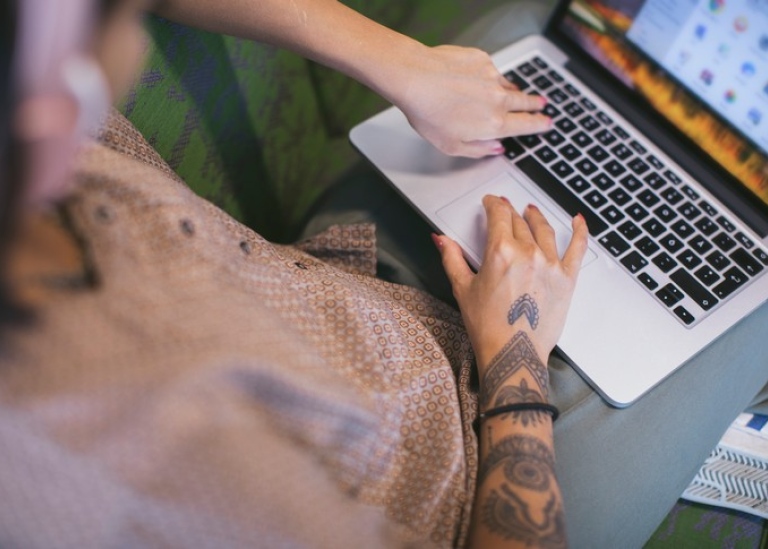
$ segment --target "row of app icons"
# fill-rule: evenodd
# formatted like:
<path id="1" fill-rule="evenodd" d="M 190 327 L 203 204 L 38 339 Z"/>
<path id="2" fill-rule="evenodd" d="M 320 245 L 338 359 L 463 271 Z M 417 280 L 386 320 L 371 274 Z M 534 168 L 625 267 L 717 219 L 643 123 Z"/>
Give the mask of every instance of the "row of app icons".
<path id="1" fill-rule="evenodd" d="M 746 120 L 756 127 L 760 124 L 763 118 L 763 113 L 758 107 L 752 107 L 747 111 Z M 739 98 L 736 90 L 732 88 L 727 88 L 722 95 L 722 99 L 728 104 L 735 104 Z M 703 69 L 700 73 L 699 78 L 706 86 L 710 86 L 713 84 L 715 77 L 713 72 L 708 69 Z M 768 82 L 766 82 L 762 89 L 762 93 L 768 100 Z"/>

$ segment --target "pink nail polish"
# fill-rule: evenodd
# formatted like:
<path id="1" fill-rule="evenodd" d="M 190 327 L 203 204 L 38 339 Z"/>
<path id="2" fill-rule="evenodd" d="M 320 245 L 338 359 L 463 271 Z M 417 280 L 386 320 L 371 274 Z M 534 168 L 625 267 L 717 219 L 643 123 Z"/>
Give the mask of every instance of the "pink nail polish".
<path id="1" fill-rule="evenodd" d="M 442 241 L 438 235 L 434 233 L 431 233 L 431 237 L 433 241 L 433 242 L 438 249 L 442 249 L 443 245 Z"/>
<path id="2" fill-rule="evenodd" d="M 507 197 L 503 196 L 499 196 L 500 200 L 501 199 L 508 204 L 511 205 L 511 203 L 509 199 Z"/>

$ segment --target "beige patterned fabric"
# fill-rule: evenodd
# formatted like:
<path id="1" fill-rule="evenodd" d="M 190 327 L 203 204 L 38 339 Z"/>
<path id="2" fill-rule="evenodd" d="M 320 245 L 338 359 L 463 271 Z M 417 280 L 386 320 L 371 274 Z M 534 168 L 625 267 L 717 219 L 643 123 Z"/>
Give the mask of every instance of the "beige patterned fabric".
<path id="1" fill-rule="evenodd" d="M 113 118 L 103 134 L 105 145 L 92 145 L 83 155 L 76 194 L 65 205 L 64 224 L 83 246 L 93 273 L 89 284 L 56 285 L 55 266 L 46 263 L 47 276 L 32 276 L 17 283 L 44 285 L 33 322 L 5 331 L 0 364 L 0 547 L 49 547 L 159 546 L 182 547 L 453 547 L 465 544 L 475 484 L 477 441 L 471 427 L 476 411 L 476 395 L 469 389 L 473 355 L 458 313 L 423 292 L 375 279 L 375 240 L 372 226 L 335 227 L 298 247 L 273 245 L 189 191 L 124 120 Z"/>

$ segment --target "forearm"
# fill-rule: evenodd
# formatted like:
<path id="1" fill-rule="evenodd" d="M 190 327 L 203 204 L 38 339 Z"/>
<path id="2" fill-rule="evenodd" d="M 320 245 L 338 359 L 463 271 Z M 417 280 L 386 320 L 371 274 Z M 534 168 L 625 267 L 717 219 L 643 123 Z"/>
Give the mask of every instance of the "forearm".
<path id="1" fill-rule="evenodd" d="M 402 87 L 402 67 L 404 60 L 416 58 L 419 51 L 425 48 L 422 44 L 373 21 L 335 0 L 165 0 L 157 9 L 158 14 L 180 23 L 210 31 L 268 43 L 290 50 L 342 72 L 360 81 L 390 101 L 394 101 L 393 94 Z"/>
<path id="2" fill-rule="evenodd" d="M 566 542 L 562 499 L 554 471 L 555 462 L 552 432 L 552 417 L 545 411 L 530 410 L 505 413 L 483 419 L 480 428 L 480 466 L 471 540 L 473 547 L 566 547 Z M 546 365 L 524 331 L 519 331 L 481 372 L 480 410 L 485 411 L 509 404 L 532 403 L 546 403 L 548 394 Z"/>

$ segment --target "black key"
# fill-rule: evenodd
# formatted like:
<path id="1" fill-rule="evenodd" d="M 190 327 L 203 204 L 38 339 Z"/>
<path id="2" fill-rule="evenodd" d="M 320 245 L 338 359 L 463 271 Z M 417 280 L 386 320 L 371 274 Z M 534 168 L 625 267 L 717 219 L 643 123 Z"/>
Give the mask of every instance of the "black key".
<path id="1" fill-rule="evenodd" d="M 739 248 L 730 254 L 731 259 L 745 271 L 749 276 L 754 276 L 763 270 L 763 266 L 748 252 L 742 248 Z"/>
<path id="2" fill-rule="evenodd" d="M 716 250 L 706 257 L 707 261 L 717 270 L 721 271 L 731 264 L 730 260 L 719 251 Z"/>
<path id="3" fill-rule="evenodd" d="M 551 130 L 541 135 L 550 145 L 554 147 L 558 146 L 566 141 L 565 137 L 562 134 L 555 130 Z"/>
<path id="4" fill-rule="evenodd" d="M 553 150 L 546 146 L 544 146 L 535 151 L 535 155 L 541 160 L 546 163 L 551 161 L 557 158 L 557 154 Z"/>
<path id="5" fill-rule="evenodd" d="M 563 159 L 549 166 L 554 174 L 561 179 L 565 179 L 574 173 L 574 169 L 567 163 Z"/>
<path id="6" fill-rule="evenodd" d="M 710 236 L 717 231 L 717 225 L 711 220 L 709 218 L 703 217 L 693 224 L 705 235 Z"/>
<path id="7" fill-rule="evenodd" d="M 605 149 L 598 145 L 595 145 L 588 150 L 587 154 L 597 162 L 602 162 L 610 156 L 608 152 Z"/>
<path id="8" fill-rule="evenodd" d="M 539 75 L 531 81 L 540 89 L 543 90 L 550 88 L 553 84 L 551 80 L 547 76 L 543 75 Z"/>
<path id="9" fill-rule="evenodd" d="M 580 95 L 580 91 L 571 84 L 565 84 L 564 89 L 572 96 L 576 96 Z"/>
<path id="10" fill-rule="evenodd" d="M 630 174 L 621 179 L 620 182 L 627 190 L 634 193 L 643 186 L 641 181 L 636 178 L 635 176 Z"/>
<path id="11" fill-rule="evenodd" d="M 580 99 L 580 103 L 588 110 L 592 111 L 596 109 L 596 105 L 587 98 L 585 97 L 584 97 Z"/>
<path id="12" fill-rule="evenodd" d="M 616 141 L 616 137 L 607 129 L 603 129 L 594 135 L 600 143 L 605 146 L 609 146 L 611 144 Z"/>
<path id="13" fill-rule="evenodd" d="M 729 233 L 735 231 L 735 227 L 728 219 L 723 216 L 719 216 L 717 219 L 718 224 Z"/>
<path id="14" fill-rule="evenodd" d="M 533 64 L 537 66 L 537 67 L 541 69 L 545 69 L 548 68 L 548 64 L 542 59 L 537 56 L 532 59 Z"/>
<path id="15" fill-rule="evenodd" d="M 610 205 L 600 212 L 610 223 L 615 224 L 624 219 L 624 215 L 615 205 Z"/>
<path id="16" fill-rule="evenodd" d="M 552 80 L 558 83 L 563 83 L 564 79 L 558 72 L 553 69 L 549 71 L 549 75 Z"/>
<path id="17" fill-rule="evenodd" d="M 532 75 L 538 71 L 535 66 L 528 62 L 526 62 L 518 67 L 518 71 L 523 75 L 527 77 Z"/>
<path id="18" fill-rule="evenodd" d="M 541 111 L 541 113 L 554 119 L 555 118 L 562 114 L 552 103 L 548 103 Z"/>
<path id="19" fill-rule="evenodd" d="M 582 153 L 577 147 L 570 143 L 568 143 L 559 149 L 560 154 L 570 161 L 572 161 L 582 155 Z"/>
<path id="20" fill-rule="evenodd" d="M 580 131 L 575 134 L 571 136 L 572 139 L 576 145 L 582 148 L 585 148 L 591 144 L 593 140 L 589 135 L 582 131 Z"/>
<path id="21" fill-rule="evenodd" d="M 669 187 L 662 192 L 661 195 L 669 204 L 674 205 L 683 200 L 683 195 L 673 188 Z"/>
<path id="22" fill-rule="evenodd" d="M 583 174 L 588 176 L 592 174 L 598 170 L 598 166 L 593 163 L 592 161 L 587 158 L 583 158 L 575 163 L 576 168 Z"/>
<path id="23" fill-rule="evenodd" d="M 516 138 L 521 144 L 527 148 L 534 148 L 542 143 L 541 138 L 537 135 L 526 135 L 524 136 L 520 136 Z"/>
<path id="24" fill-rule="evenodd" d="M 652 218 L 644 223 L 643 222 L 643 227 L 651 236 L 656 237 L 660 235 L 666 230 L 664 225 L 655 218 Z"/>
<path id="25" fill-rule="evenodd" d="M 632 273 L 634 274 L 638 272 L 648 265 L 648 261 L 644 258 L 636 251 L 632 251 L 621 259 L 621 263 Z"/>
<path id="26" fill-rule="evenodd" d="M 626 168 L 616 160 L 611 160 L 604 165 L 603 168 L 607 173 L 615 178 L 617 178 L 625 172 L 626 172 Z"/>
<path id="27" fill-rule="evenodd" d="M 643 204 L 647 207 L 652 207 L 660 201 L 659 197 L 649 189 L 645 189 L 637 195 L 637 199 Z"/>
<path id="28" fill-rule="evenodd" d="M 614 231 L 611 231 L 597 240 L 609 253 L 616 257 L 621 255 L 628 250 L 630 246 L 619 234 Z"/>
<path id="29" fill-rule="evenodd" d="M 656 173 L 652 172 L 644 177 L 644 181 L 653 189 L 657 190 L 666 185 L 666 183 L 663 178 Z"/>
<path id="30" fill-rule="evenodd" d="M 737 268 L 733 267 L 724 274 L 724 280 L 712 290 L 715 294 L 722 299 L 730 295 L 746 283 L 748 279 L 746 275 Z"/>
<path id="31" fill-rule="evenodd" d="M 691 324 L 695 321 L 695 317 L 686 309 L 682 306 L 679 306 L 674 309 L 674 313 L 687 325 Z"/>
<path id="32" fill-rule="evenodd" d="M 505 156 L 511 159 L 515 159 L 525 153 L 525 149 L 523 147 L 516 139 L 512 138 L 507 138 L 502 140 L 502 144 L 505 150 Z"/>
<path id="33" fill-rule="evenodd" d="M 605 174 L 601 172 L 599 174 L 592 178 L 592 182 L 599 188 L 602 190 L 606 190 L 615 185 L 614 181 Z"/>
<path id="34" fill-rule="evenodd" d="M 596 214 L 576 195 L 548 171 L 544 166 L 531 156 L 527 156 L 517 161 L 516 165 L 544 191 L 560 205 L 569 215 L 574 216 L 580 213 L 587 223 L 591 235 L 597 236 L 608 228 L 607 224 Z"/>
<path id="35" fill-rule="evenodd" d="M 642 159 L 638 158 L 634 158 L 628 163 L 629 167 L 635 174 L 640 175 L 647 172 L 650 168 L 648 164 L 645 163 Z"/>
<path id="36" fill-rule="evenodd" d="M 577 128 L 574 122 L 568 118 L 563 118 L 555 123 L 555 126 L 559 128 L 563 133 L 569 133 Z"/>
<path id="37" fill-rule="evenodd" d="M 630 217 L 636 221 L 639 222 L 650 214 L 642 205 L 635 203 L 624 209 Z"/>
<path id="38" fill-rule="evenodd" d="M 713 295 L 703 286 L 689 273 L 683 269 L 679 269 L 670 275 L 671 280 L 677 284 L 682 290 L 686 294 L 704 310 L 707 311 L 714 307 L 718 302 L 717 298 Z"/>
<path id="39" fill-rule="evenodd" d="M 684 247 L 684 243 L 671 233 L 666 234 L 666 235 L 659 239 L 659 241 L 663 247 L 667 249 L 669 252 L 674 253 L 678 251 Z"/>
<path id="40" fill-rule="evenodd" d="M 707 213 L 710 217 L 714 217 L 717 213 L 717 210 L 710 204 L 706 201 L 702 200 L 699 204 L 703 211 Z"/>
<path id="41" fill-rule="evenodd" d="M 754 242 L 742 232 L 738 232 L 734 237 L 741 245 L 748 249 L 752 249 L 754 246 Z"/>
<path id="42" fill-rule="evenodd" d="M 600 123 L 596 119 L 590 115 L 588 115 L 579 120 L 579 124 L 586 130 L 591 132 L 600 127 Z"/>
<path id="43" fill-rule="evenodd" d="M 506 79 L 516 86 L 521 91 L 526 89 L 530 87 L 530 84 L 517 73 L 515 71 L 511 70 L 504 75 Z"/>
<path id="44" fill-rule="evenodd" d="M 567 181 L 568 185 L 577 192 L 580 193 L 585 191 L 591 186 L 589 182 L 585 180 L 582 176 L 578 175 Z"/>
<path id="45" fill-rule="evenodd" d="M 712 242 L 719 248 L 723 251 L 727 252 L 734 248 L 737 242 L 724 232 L 721 232 L 712 238 Z"/>
<path id="46" fill-rule="evenodd" d="M 617 205 L 622 206 L 626 204 L 631 200 L 631 196 L 625 191 L 621 188 L 617 188 L 608 194 L 608 195 Z"/>
<path id="47" fill-rule="evenodd" d="M 682 180 L 677 174 L 670 170 L 666 170 L 665 172 L 664 170 L 664 176 L 672 183 L 676 185 L 682 184 Z"/>
<path id="48" fill-rule="evenodd" d="M 632 149 L 638 154 L 640 155 L 644 155 L 647 151 L 644 146 L 637 141 L 636 140 L 632 140 L 629 144 Z"/>
<path id="49" fill-rule="evenodd" d="M 562 90 L 558 89 L 553 89 L 548 92 L 547 95 L 554 103 L 559 104 L 563 103 L 563 102 L 568 100 L 569 98 Z"/>
<path id="50" fill-rule="evenodd" d="M 632 151 L 626 146 L 622 143 L 620 143 L 611 148 L 611 152 L 618 158 L 621 160 L 625 160 L 632 155 Z"/>
<path id="51" fill-rule="evenodd" d="M 581 115 L 585 112 L 583 108 L 576 102 L 572 102 L 565 105 L 564 109 L 571 117 L 575 118 Z"/>
<path id="52" fill-rule="evenodd" d="M 605 125 L 610 125 L 614 122 L 613 121 L 608 115 L 601 111 L 596 112 L 596 117 Z"/>
<path id="53" fill-rule="evenodd" d="M 661 205 L 653 211 L 661 221 L 667 223 L 673 220 L 677 215 L 675 211 L 670 207 L 666 205 Z"/>
<path id="54" fill-rule="evenodd" d="M 659 245 L 649 238 L 650 237 L 645 236 L 635 243 L 636 248 L 642 252 L 647 258 L 654 254 L 660 249 Z"/>
<path id="55" fill-rule="evenodd" d="M 696 235 L 693 239 L 690 240 L 689 245 L 700 254 L 702 255 L 707 252 L 713 248 L 713 246 L 707 239 L 700 235 Z"/>
<path id="56" fill-rule="evenodd" d="M 656 293 L 656 295 L 663 303 L 669 307 L 674 305 L 684 298 L 684 294 L 676 287 L 672 284 L 668 284 Z"/>
<path id="57" fill-rule="evenodd" d="M 658 283 L 647 273 L 641 273 L 638 278 L 649 290 L 653 290 L 658 287 Z"/>
<path id="58" fill-rule="evenodd" d="M 652 261 L 655 265 L 661 270 L 666 273 L 670 271 L 677 266 L 677 262 L 670 256 L 666 252 L 662 252 L 655 256 Z"/>
<path id="59" fill-rule="evenodd" d="M 688 249 L 686 249 L 678 255 L 677 258 L 684 266 L 690 270 L 694 268 L 702 263 L 702 259 L 692 251 Z"/>
<path id="60" fill-rule="evenodd" d="M 683 220 L 679 220 L 671 225 L 671 229 L 682 239 L 686 239 L 694 234 L 695 230 L 692 226 Z"/>
<path id="61" fill-rule="evenodd" d="M 604 205 L 609 201 L 605 198 L 602 194 L 595 190 L 593 190 L 585 195 L 584 198 L 586 202 L 596 209 Z"/>
<path id="62" fill-rule="evenodd" d="M 687 219 L 691 221 L 698 217 L 702 212 L 693 204 L 689 202 L 686 202 L 678 208 L 678 211 Z"/>
<path id="63" fill-rule="evenodd" d="M 698 193 L 692 188 L 688 185 L 684 185 L 682 188 L 683 193 L 690 199 L 693 201 L 697 201 L 700 197 Z"/>
<path id="64" fill-rule="evenodd" d="M 765 251 L 760 249 L 757 249 L 753 251 L 753 255 L 760 261 L 765 265 L 768 265 L 768 255 Z"/>
<path id="65" fill-rule="evenodd" d="M 633 240 L 642 234 L 641 229 L 635 225 L 632 221 L 626 221 L 618 227 L 619 232 L 628 240 Z"/>
<path id="66" fill-rule="evenodd" d="M 625 140 L 629 139 L 630 135 L 620 126 L 616 125 L 613 128 L 614 133 L 620 138 Z"/>
<path id="67" fill-rule="evenodd" d="M 698 279 L 708 286 L 710 286 L 718 281 L 720 277 L 715 271 L 708 266 L 704 265 L 694 273 Z"/>
<path id="68" fill-rule="evenodd" d="M 658 170 L 661 170 L 664 166 L 663 164 L 658 158 L 651 154 L 646 157 L 647 160 L 651 166 Z"/>

